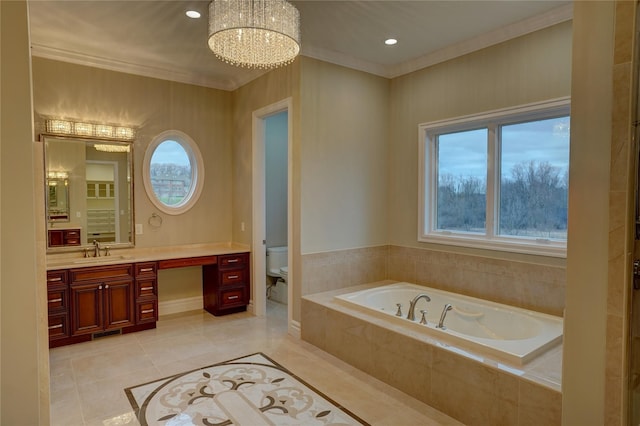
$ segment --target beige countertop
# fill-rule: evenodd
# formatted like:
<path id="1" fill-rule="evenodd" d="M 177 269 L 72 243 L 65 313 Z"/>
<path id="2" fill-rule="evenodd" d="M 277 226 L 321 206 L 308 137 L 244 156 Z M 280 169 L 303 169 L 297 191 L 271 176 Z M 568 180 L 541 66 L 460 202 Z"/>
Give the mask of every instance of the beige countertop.
<path id="1" fill-rule="evenodd" d="M 176 259 L 239 253 L 250 251 L 250 247 L 244 244 L 232 243 L 212 243 L 208 244 L 197 244 L 141 248 L 112 249 L 109 256 L 83 258 L 83 251 L 47 254 L 46 270 L 52 270 L 107 265 Z"/>

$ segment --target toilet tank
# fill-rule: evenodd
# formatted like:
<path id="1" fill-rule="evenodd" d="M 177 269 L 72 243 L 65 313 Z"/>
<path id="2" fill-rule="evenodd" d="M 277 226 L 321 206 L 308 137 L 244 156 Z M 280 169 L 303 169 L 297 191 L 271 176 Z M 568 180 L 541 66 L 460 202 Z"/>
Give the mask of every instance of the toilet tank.
<path id="1" fill-rule="evenodd" d="M 270 247 L 266 249 L 266 263 L 267 275 L 279 277 L 280 275 L 280 268 L 286 266 L 287 266 L 288 256 L 288 251 L 286 246 L 282 247 Z"/>

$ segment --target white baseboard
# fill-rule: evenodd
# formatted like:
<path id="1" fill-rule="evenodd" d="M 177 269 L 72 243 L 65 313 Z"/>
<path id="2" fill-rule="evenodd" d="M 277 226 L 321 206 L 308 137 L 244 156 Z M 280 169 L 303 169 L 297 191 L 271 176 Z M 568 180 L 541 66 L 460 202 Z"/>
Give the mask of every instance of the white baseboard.
<path id="1" fill-rule="evenodd" d="M 193 297 L 180 299 L 170 300 L 158 303 L 158 307 L 159 315 L 166 315 L 190 311 L 203 309 L 203 301 L 202 296 L 195 296 Z"/>

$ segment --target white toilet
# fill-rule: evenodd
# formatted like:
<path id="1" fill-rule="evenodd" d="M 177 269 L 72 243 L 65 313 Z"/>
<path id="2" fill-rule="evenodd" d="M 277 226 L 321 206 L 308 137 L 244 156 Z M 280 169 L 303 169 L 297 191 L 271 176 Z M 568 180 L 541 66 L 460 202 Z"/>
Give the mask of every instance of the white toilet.
<path id="1" fill-rule="evenodd" d="M 280 303 L 287 304 L 287 296 L 288 292 L 287 287 L 287 282 L 288 268 L 287 264 L 288 260 L 288 251 L 286 246 L 281 247 L 270 247 L 266 249 L 266 268 L 268 276 L 274 278 L 274 283 L 269 290 L 269 298 Z"/>

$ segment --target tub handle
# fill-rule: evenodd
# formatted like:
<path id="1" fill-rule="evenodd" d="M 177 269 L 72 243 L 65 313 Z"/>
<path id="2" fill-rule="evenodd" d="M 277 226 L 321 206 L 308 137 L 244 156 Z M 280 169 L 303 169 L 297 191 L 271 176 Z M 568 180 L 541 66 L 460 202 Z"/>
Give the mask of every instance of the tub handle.
<path id="1" fill-rule="evenodd" d="M 425 316 L 427 312 L 427 310 L 420 310 L 420 311 L 422 315 L 420 322 L 420 324 L 427 325 L 427 321 Z"/>
<path id="2" fill-rule="evenodd" d="M 402 317 L 402 314 L 401 309 L 402 305 L 401 303 L 397 303 L 396 305 L 397 307 L 397 311 L 395 315 L 399 317 Z"/>
<path id="3" fill-rule="evenodd" d="M 453 309 L 452 305 L 447 303 L 444 307 L 438 324 L 435 328 L 439 328 L 443 330 L 447 328 L 444 326 L 444 322 L 446 315 L 449 310 Z"/>

